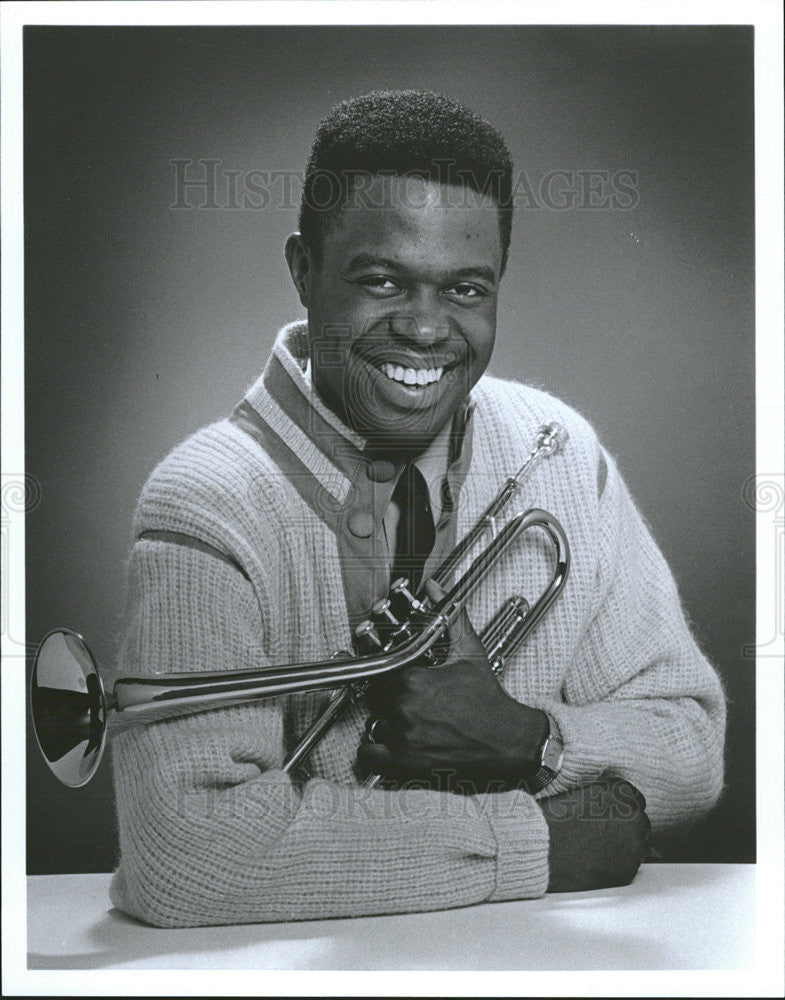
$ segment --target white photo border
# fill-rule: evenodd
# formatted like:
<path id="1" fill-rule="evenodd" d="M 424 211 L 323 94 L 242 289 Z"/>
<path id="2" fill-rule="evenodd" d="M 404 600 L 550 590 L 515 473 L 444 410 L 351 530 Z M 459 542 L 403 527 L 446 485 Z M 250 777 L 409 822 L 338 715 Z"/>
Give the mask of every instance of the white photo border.
<path id="1" fill-rule="evenodd" d="M 779 0 L 659 0 L 655 2 L 597 0 L 589 5 L 561 0 L 498 3 L 492 6 L 460 2 L 305 0 L 258 2 L 4 2 L 0 10 L 1 52 L 2 248 L 2 479 L 24 470 L 22 128 L 22 30 L 25 24 L 70 25 L 480 24 L 754 25 L 755 29 L 757 472 L 783 485 L 783 193 L 782 12 Z M 268 995 L 520 995 L 521 973 L 487 972 L 270 972 L 226 971 L 140 971 L 38 972 L 26 969 L 25 808 L 24 772 L 18 765 L 25 739 L 25 660 L 3 657 L 2 758 L 3 991 L 7 995 L 123 995 L 132 990 L 135 995 L 228 995 L 258 995 L 261 984 Z M 754 969 L 701 972 L 661 970 L 641 972 L 525 972 L 527 995 L 618 996 L 779 996 L 783 990 L 783 677 L 780 566 L 771 544 L 777 511 L 759 511 L 757 523 L 757 637 L 779 635 L 780 655 L 759 658 L 757 669 L 757 816 L 756 963 Z M 6 526 L 11 573 L 2 581 L 7 620 L 2 637 L 4 655 L 8 631 L 25 639 L 24 514 L 11 512 Z"/>

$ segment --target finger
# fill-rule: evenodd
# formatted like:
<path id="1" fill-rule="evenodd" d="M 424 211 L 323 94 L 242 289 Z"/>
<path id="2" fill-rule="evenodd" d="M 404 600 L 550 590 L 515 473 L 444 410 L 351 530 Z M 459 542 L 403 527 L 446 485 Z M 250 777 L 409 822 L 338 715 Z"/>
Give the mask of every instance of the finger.
<path id="1" fill-rule="evenodd" d="M 363 742 L 391 747 L 402 745 L 402 738 L 400 733 L 388 719 L 381 717 L 370 717 L 366 722 L 366 730 L 363 738 Z"/>
<path id="2" fill-rule="evenodd" d="M 648 815 L 644 813 L 646 824 L 646 832 L 644 838 L 644 844 L 648 854 L 652 849 L 653 833 L 651 823 Z"/>
<path id="3" fill-rule="evenodd" d="M 646 814 L 646 798 L 643 793 L 639 791 L 633 784 L 626 782 L 623 789 L 624 795 L 631 797 L 637 808 L 635 815 L 648 822 L 648 818 Z"/>
<path id="4" fill-rule="evenodd" d="M 407 780 L 412 777 L 418 777 L 430 769 L 423 765 L 416 756 L 409 755 L 404 751 L 397 751 L 384 745 L 361 742 L 357 752 L 357 765 L 362 772 L 380 774 L 384 776 L 401 780 Z"/>
<path id="5" fill-rule="evenodd" d="M 638 803 L 642 812 L 645 812 L 647 804 L 646 799 L 642 792 L 635 785 L 630 782 L 626 782 L 627 788 L 631 790 L 633 796 Z"/>
<path id="6" fill-rule="evenodd" d="M 403 671 L 398 671 L 376 678 L 369 686 L 364 697 L 373 714 L 387 717 L 392 715 L 401 689 L 401 683 Z"/>
<path id="7" fill-rule="evenodd" d="M 448 636 L 452 646 L 464 645 L 467 641 L 472 642 L 479 642 L 479 638 L 474 629 L 465 607 L 463 606 L 448 630 Z"/>
<path id="8" fill-rule="evenodd" d="M 462 659 L 473 661 L 480 660 L 487 662 L 486 652 L 481 640 L 474 629 L 465 607 L 462 607 L 447 631 L 446 637 L 449 650 L 446 662 L 452 662 Z"/>
<path id="9" fill-rule="evenodd" d="M 403 724 L 405 717 L 405 712 L 403 706 L 407 699 L 407 691 L 401 683 L 403 678 L 399 676 L 399 681 L 395 686 L 391 685 L 366 692 L 365 701 L 373 717 L 383 718 L 389 723 Z"/>
<path id="10" fill-rule="evenodd" d="M 645 811 L 646 807 L 646 800 L 644 795 L 633 783 L 626 779 L 616 777 L 615 775 L 609 774 L 607 779 L 611 790 L 616 792 L 621 791 L 622 794 L 632 798 L 640 808 L 641 812 Z"/>
<path id="11" fill-rule="evenodd" d="M 357 754 L 357 761 L 361 770 L 368 773 L 387 774 L 391 768 L 392 754 L 387 746 L 362 742 L 359 747 Z"/>
<path id="12" fill-rule="evenodd" d="M 405 751 L 397 751 L 383 745 L 360 743 L 357 754 L 358 769 L 363 773 L 374 773 L 399 781 L 422 780 L 428 782 L 434 773 L 443 774 L 444 768 L 436 762 Z M 455 773 L 450 770 L 449 775 Z"/>
<path id="13" fill-rule="evenodd" d="M 485 654 L 481 642 L 474 629 L 464 605 L 460 610 L 453 623 L 449 626 L 446 637 L 450 650 L 450 655 L 454 655 L 457 649 L 462 650 L 468 657 L 479 656 Z M 434 579 L 428 579 L 423 586 L 426 594 L 433 603 L 437 603 L 446 594 L 446 590 L 439 585 Z"/>
<path id="14" fill-rule="evenodd" d="M 605 772 L 596 783 L 602 785 L 608 790 L 612 801 L 621 803 L 628 808 L 634 805 L 635 809 L 635 815 L 639 815 L 645 812 L 646 806 L 646 799 L 642 792 L 630 781 L 618 777 L 611 772 Z"/>

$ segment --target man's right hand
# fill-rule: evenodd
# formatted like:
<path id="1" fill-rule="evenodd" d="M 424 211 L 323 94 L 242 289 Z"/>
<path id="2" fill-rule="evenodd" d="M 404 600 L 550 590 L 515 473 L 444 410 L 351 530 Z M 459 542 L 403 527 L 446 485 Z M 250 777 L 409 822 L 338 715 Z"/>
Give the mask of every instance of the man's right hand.
<path id="1" fill-rule="evenodd" d="M 548 822 L 550 838 L 550 867 L 549 892 L 583 891 L 630 884 L 647 853 L 650 840 L 650 823 L 645 811 L 646 803 L 644 797 L 630 782 L 614 777 L 609 778 L 538 801 Z"/>

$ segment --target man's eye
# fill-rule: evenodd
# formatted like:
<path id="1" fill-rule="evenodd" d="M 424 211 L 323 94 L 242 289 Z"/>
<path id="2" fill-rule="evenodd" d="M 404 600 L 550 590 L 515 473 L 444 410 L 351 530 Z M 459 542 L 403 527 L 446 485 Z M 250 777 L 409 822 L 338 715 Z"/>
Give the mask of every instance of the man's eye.
<path id="1" fill-rule="evenodd" d="M 479 298 L 485 296 L 487 293 L 479 287 L 469 283 L 463 282 L 446 289 L 447 293 L 463 299 L 470 298 Z"/>
<path id="2" fill-rule="evenodd" d="M 400 291 L 400 286 L 389 278 L 379 275 L 375 275 L 359 279 L 359 284 L 364 288 L 378 294 L 391 294 Z"/>

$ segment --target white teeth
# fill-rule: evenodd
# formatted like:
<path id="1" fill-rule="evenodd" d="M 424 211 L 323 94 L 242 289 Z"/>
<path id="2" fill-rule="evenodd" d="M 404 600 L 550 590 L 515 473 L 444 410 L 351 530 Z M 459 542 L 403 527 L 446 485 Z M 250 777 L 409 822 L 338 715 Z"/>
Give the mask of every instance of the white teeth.
<path id="1" fill-rule="evenodd" d="M 415 385 L 424 386 L 440 380 L 444 371 L 444 367 L 425 369 L 404 368 L 400 365 L 395 365 L 389 362 L 383 362 L 380 366 L 380 370 L 390 379 L 411 386 Z"/>

